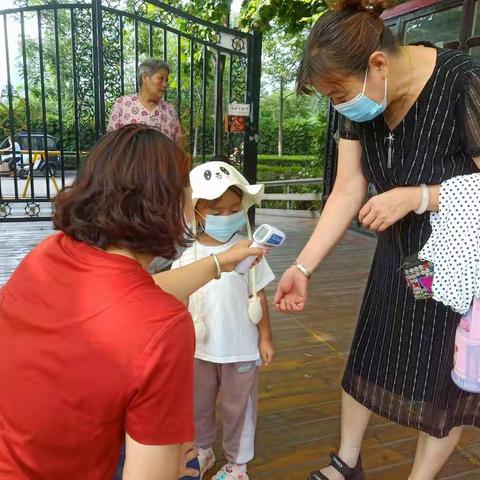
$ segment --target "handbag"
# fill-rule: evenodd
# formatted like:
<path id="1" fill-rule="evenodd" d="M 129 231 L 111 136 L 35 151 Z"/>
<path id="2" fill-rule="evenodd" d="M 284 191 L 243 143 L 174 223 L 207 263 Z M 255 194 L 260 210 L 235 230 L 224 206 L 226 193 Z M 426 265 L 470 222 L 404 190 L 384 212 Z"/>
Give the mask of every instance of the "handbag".
<path id="1" fill-rule="evenodd" d="M 433 263 L 427 260 L 421 260 L 418 255 L 418 252 L 410 255 L 406 258 L 401 239 L 399 224 L 395 225 L 395 235 L 402 263 L 401 268 L 408 286 L 412 292 L 416 300 L 424 300 L 433 298 L 433 293 L 432 289 L 433 283 L 434 267 Z"/>

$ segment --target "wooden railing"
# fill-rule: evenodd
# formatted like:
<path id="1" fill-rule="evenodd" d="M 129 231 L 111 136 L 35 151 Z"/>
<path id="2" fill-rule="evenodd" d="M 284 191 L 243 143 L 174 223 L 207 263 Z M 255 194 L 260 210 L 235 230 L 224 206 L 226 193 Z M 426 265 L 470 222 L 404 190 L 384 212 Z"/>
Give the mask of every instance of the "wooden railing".
<path id="1" fill-rule="evenodd" d="M 262 201 L 262 209 L 269 213 L 278 213 L 287 211 L 291 214 L 309 214 L 309 216 L 318 214 L 319 210 L 319 203 L 322 200 L 323 178 L 314 178 L 290 180 L 283 180 L 263 182 L 266 188 L 266 192 Z M 312 192 L 295 192 L 296 187 L 305 186 L 308 185 L 318 185 L 318 191 Z M 283 187 L 283 192 L 268 192 L 275 187 Z M 297 202 L 301 202 L 309 206 L 306 208 L 296 208 Z M 270 208 L 265 208 L 265 202 L 269 202 L 268 207 Z M 273 202 L 275 208 L 271 208 Z"/>

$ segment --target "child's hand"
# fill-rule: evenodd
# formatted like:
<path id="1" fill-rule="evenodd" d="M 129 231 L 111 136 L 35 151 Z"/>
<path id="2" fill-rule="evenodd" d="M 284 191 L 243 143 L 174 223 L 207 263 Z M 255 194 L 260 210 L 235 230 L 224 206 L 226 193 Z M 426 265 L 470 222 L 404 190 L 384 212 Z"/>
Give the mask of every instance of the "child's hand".
<path id="1" fill-rule="evenodd" d="M 266 366 L 269 366 L 273 361 L 275 354 L 275 348 L 271 339 L 263 339 L 265 340 L 260 340 L 259 347 L 260 353 L 263 361 Z"/>

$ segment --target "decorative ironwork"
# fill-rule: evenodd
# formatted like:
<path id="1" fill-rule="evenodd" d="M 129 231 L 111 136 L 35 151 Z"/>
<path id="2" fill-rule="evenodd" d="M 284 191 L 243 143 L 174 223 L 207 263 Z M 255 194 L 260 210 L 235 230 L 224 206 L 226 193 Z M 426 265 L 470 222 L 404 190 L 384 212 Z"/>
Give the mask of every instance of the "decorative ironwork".
<path id="1" fill-rule="evenodd" d="M 2 201 L 0 201 L 0 218 L 5 218 L 11 215 L 11 208 L 8 202 Z"/>
<path id="2" fill-rule="evenodd" d="M 79 141 L 79 146 L 81 150 L 89 150 L 95 140 L 95 128 L 96 106 L 95 100 L 93 42 L 92 19 L 92 14 L 91 10 L 75 10 L 74 15 L 75 56 L 76 68 L 74 72 L 77 88 L 76 95 L 76 99 L 78 107 L 76 114 L 80 128 L 78 133 Z"/>
<path id="3" fill-rule="evenodd" d="M 222 36 L 220 32 L 218 31 L 211 31 L 209 35 L 209 41 L 212 43 L 216 44 L 220 44 L 222 40 Z"/>
<path id="4" fill-rule="evenodd" d="M 161 22 L 167 25 L 174 26 L 175 22 L 175 18 L 173 14 L 169 12 L 164 12 L 166 11 L 162 12 L 159 12 L 159 18 Z"/>
<path id="5" fill-rule="evenodd" d="M 123 67 L 122 63 L 123 59 L 121 47 L 122 40 L 120 35 L 123 35 L 122 29 L 124 20 L 117 15 L 109 12 L 103 12 L 103 24 L 102 28 L 103 40 L 104 83 L 104 99 L 106 112 L 110 112 L 117 98 L 123 94 L 122 89 L 124 82 L 119 81 L 122 77 L 122 71 Z"/>
<path id="6" fill-rule="evenodd" d="M 238 37 L 234 37 L 232 40 L 232 46 L 235 51 L 241 51 L 245 49 L 245 40 L 242 38 Z"/>
<path id="7" fill-rule="evenodd" d="M 65 182 L 63 163 L 73 157 L 75 162 L 71 167 L 78 169 L 82 158 L 104 131 L 113 105 L 118 96 L 136 93 L 136 71 L 139 61 L 148 56 L 165 59 L 170 65 L 170 84 L 166 100 L 178 108 L 184 132 L 189 141 L 191 151 L 206 159 L 217 153 L 232 153 L 237 161 L 244 157 L 244 134 L 223 134 L 225 106 L 228 102 L 243 103 L 252 101 L 252 82 L 247 82 L 247 72 L 250 65 L 249 50 L 254 35 L 210 23 L 156 0 L 63 0 L 59 2 L 48 0 L 16 0 L 18 6 L 35 6 L 31 12 L 10 9 L 4 15 L 8 25 L 19 21 L 24 37 L 20 38 L 21 61 L 13 57 L 0 67 L 23 79 L 23 86 L 12 85 L 18 90 L 18 98 L 13 107 L 6 104 L 5 136 L 22 130 L 30 133 L 28 141 L 22 141 L 22 150 L 30 150 L 30 160 L 34 150 L 52 150 L 60 150 L 62 186 Z M 19 203 L 24 210 L 24 219 L 30 220 L 49 215 L 42 204 L 51 201 L 49 175 L 43 179 L 33 177 L 28 198 L 21 198 L 21 189 L 15 177 L 13 194 L 9 186 L 4 188 L 0 177 L 0 220 L 13 213 L 9 202 Z M 40 32 L 28 31 L 28 26 L 37 18 Z M 11 116 L 11 112 L 19 112 L 19 118 Z M 0 10 L 0 21 L 4 11 Z"/>
<path id="8" fill-rule="evenodd" d="M 233 55 L 230 58 L 231 65 L 230 66 L 231 71 L 230 80 L 230 103 L 246 103 L 247 79 L 247 59 Z M 244 158 L 244 135 L 240 133 L 232 133 L 228 135 L 228 154 L 230 158 L 235 164 L 237 166 L 243 164 Z"/>
<path id="9" fill-rule="evenodd" d="M 39 204 L 35 202 L 28 202 L 25 207 L 25 212 L 27 216 L 31 218 L 39 216 L 41 208 Z"/>
<path id="10" fill-rule="evenodd" d="M 242 57 L 237 57 L 233 56 L 231 62 L 232 60 L 232 92 L 231 101 L 237 103 L 244 103 L 246 100 L 246 93 L 247 71 L 247 60 Z"/>

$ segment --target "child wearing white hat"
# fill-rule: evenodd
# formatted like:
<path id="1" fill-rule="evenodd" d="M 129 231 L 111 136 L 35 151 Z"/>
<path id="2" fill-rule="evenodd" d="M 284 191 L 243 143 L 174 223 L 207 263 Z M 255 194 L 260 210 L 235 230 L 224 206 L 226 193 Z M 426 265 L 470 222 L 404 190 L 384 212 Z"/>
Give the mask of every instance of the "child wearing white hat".
<path id="1" fill-rule="evenodd" d="M 266 260 L 262 259 L 258 265 L 251 270 L 250 274 L 225 273 L 217 280 L 212 281 L 190 298 L 189 306 L 195 325 L 197 340 L 195 359 L 195 443 L 199 452 L 200 478 L 215 465 L 215 456 L 212 448 L 216 435 L 216 403 L 218 395 L 222 393 L 220 406 L 223 426 L 223 449 L 228 462 L 218 471 L 212 480 L 248 480 L 247 465 L 254 456 L 254 442 L 257 412 L 258 370 L 261 361 L 268 365 L 273 361 L 274 353 L 267 300 L 263 289 L 275 278 Z M 173 264 L 174 269 L 199 259 L 222 252 L 243 238 L 239 233 L 246 227 L 251 237 L 247 214 L 248 208 L 260 201 L 264 190 L 263 185 L 250 185 L 240 173 L 227 163 L 212 161 L 191 170 L 190 179 L 196 220 L 194 226 L 198 233 L 198 240 Z"/>

